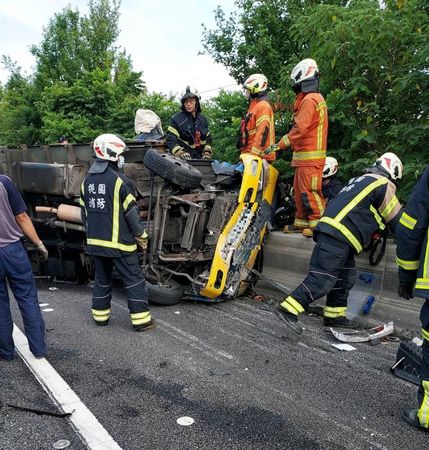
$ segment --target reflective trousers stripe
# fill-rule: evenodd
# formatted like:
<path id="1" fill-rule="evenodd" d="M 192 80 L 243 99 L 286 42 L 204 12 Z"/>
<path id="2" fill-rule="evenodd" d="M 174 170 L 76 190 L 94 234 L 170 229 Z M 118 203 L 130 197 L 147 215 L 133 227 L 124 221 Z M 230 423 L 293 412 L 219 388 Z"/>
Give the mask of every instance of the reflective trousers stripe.
<path id="1" fill-rule="evenodd" d="M 418 410 L 418 416 L 421 427 L 422 426 L 426 428 L 429 428 L 429 381 L 422 380 L 422 384 L 424 391 L 424 395 L 423 400 Z"/>
<path id="2" fill-rule="evenodd" d="M 151 314 L 149 311 L 148 311 L 137 313 L 130 313 L 132 325 L 139 325 L 143 324 L 148 323 L 151 321 Z"/>
<path id="3" fill-rule="evenodd" d="M 324 311 L 324 317 L 330 318 L 345 317 L 346 313 L 347 307 L 335 307 L 325 306 Z"/>
<path id="4" fill-rule="evenodd" d="M 92 315 L 94 320 L 98 322 L 103 322 L 108 320 L 110 316 L 111 309 L 109 308 L 110 309 L 100 310 L 92 309 Z"/>

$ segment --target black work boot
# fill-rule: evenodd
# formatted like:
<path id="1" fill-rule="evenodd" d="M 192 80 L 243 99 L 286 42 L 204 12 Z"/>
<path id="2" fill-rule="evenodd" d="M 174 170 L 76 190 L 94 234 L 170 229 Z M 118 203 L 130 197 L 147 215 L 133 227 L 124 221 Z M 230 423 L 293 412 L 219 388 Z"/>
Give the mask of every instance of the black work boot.
<path id="1" fill-rule="evenodd" d="M 413 426 L 423 431 L 428 431 L 428 428 L 422 426 L 417 415 L 418 410 L 415 408 L 405 408 L 402 413 L 402 417 L 408 424 Z"/>
<path id="2" fill-rule="evenodd" d="M 292 313 L 288 311 L 279 305 L 278 304 L 277 310 L 284 318 L 285 320 L 295 323 L 299 322 L 298 321 L 298 315 Z"/>
<path id="3" fill-rule="evenodd" d="M 96 325 L 101 327 L 103 326 L 107 326 L 109 322 L 109 319 L 108 319 L 104 321 L 98 321 L 94 320 L 94 321 Z"/>
<path id="4" fill-rule="evenodd" d="M 358 322 L 356 321 L 347 319 L 344 315 L 340 317 L 332 318 L 328 317 L 324 317 L 324 325 L 328 327 L 333 327 L 333 328 L 337 327 L 342 328 L 357 328 L 358 326 Z"/>
<path id="5" fill-rule="evenodd" d="M 144 324 L 138 325 L 133 325 L 134 331 L 138 332 L 145 331 L 152 329 L 156 327 L 156 324 L 154 320 L 152 318 L 150 321 Z"/>

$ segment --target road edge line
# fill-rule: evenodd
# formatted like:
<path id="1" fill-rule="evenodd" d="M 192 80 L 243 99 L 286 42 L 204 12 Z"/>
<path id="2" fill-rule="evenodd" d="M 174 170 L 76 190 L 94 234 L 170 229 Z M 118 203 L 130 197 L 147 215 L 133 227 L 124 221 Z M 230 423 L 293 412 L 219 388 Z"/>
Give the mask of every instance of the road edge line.
<path id="1" fill-rule="evenodd" d="M 29 349 L 27 338 L 21 330 L 14 324 L 13 335 L 16 351 L 33 374 L 39 383 L 55 403 L 59 407 L 66 413 L 72 413 L 68 418 L 71 422 L 73 427 L 83 442 L 87 445 L 90 450 L 122 450 L 120 447 L 89 409 L 85 405 L 50 363 L 44 358 L 37 358 L 33 356 Z"/>

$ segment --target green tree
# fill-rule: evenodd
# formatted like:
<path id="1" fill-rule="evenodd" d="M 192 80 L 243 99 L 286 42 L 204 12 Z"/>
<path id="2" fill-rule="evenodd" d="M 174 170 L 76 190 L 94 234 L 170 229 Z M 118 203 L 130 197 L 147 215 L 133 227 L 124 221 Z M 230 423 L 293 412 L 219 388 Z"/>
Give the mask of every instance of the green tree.
<path id="1" fill-rule="evenodd" d="M 271 86 L 275 91 L 275 103 L 285 112 L 277 130 L 278 138 L 284 131 L 284 125 L 290 121 L 292 111 L 285 105 L 291 105 L 293 98 L 289 78 L 292 67 L 302 58 L 311 57 L 317 60 L 321 73 L 321 90 L 327 100 L 329 111 L 328 153 L 338 157 L 344 178 L 351 176 L 374 161 L 375 157 L 385 151 L 395 151 L 405 163 L 405 175 L 400 194 L 405 197 L 414 183 L 416 175 L 429 161 L 429 156 L 425 148 L 429 135 L 429 44 L 428 40 L 429 8 L 426 0 L 389 0 L 381 3 L 376 0 L 353 0 L 348 2 L 337 0 L 262 0 L 256 1 L 236 0 L 237 12 L 227 18 L 221 9 L 216 10 L 216 30 L 204 30 L 204 48 L 217 62 L 224 62 L 236 80 L 240 81 L 251 72 L 262 71 L 268 78 Z"/>
<path id="2" fill-rule="evenodd" d="M 307 8 L 319 3 L 347 4 L 345 0 L 235 0 L 236 11 L 227 16 L 220 6 L 215 12 L 216 29 L 209 29 L 203 25 L 203 46 L 206 52 L 210 54 L 216 62 L 224 64 L 237 82 L 242 83 L 251 73 L 260 72 L 265 74 L 273 88 L 280 88 L 280 71 L 285 64 L 292 60 L 299 60 L 305 49 L 305 43 L 300 43 L 291 35 L 291 28 L 298 18 L 306 13 Z"/>
<path id="3" fill-rule="evenodd" d="M 14 68 L 6 85 L 0 108 L 3 113 L 0 118 L 0 138 L 3 143 L 55 143 L 60 135 L 67 133 L 72 141 L 89 142 L 98 133 L 107 132 L 118 133 L 125 137 L 133 137 L 134 112 L 138 107 L 145 89 L 141 79 L 141 73 L 133 71 L 131 59 L 126 52 L 114 45 L 119 33 L 118 25 L 120 1 L 115 0 L 89 0 L 89 15 L 81 17 L 78 12 L 69 6 L 53 16 L 44 30 L 42 42 L 38 45 L 34 45 L 30 50 L 36 59 L 36 72 L 29 77 L 23 77 L 18 69 Z M 18 92 L 17 82 L 21 88 Z"/>
<path id="4" fill-rule="evenodd" d="M 291 31 L 298 43 L 307 45 L 310 54 L 319 62 L 330 115 L 329 147 L 331 151 L 340 161 L 345 172 L 351 174 L 374 161 L 375 157 L 386 151 L 392 151 L 400 156 L 405 166 L 401 193 L 407 193 L 415 182 L 415 173 L 423 168 L 429 161 L 429 154 L 424 150 L 429 137 L 429 46 L 427 38 L 429 30 L 429 16 L 425 3 L 419 0 L 387 1 L 382 8 L 377 0 L 356 0 L 343 7 L 332 5 L 319 5 L 307 11 L 306 15 L 299 18 Z M 282 74 L 284 84 L 288 75 L 287 67 Z"/>
<path id="5" fill-rule="evenodd" d="M 41 125 L 40 118 L 34 106 L 34 90 L 31 82 L 24 77 L 21 73 L 21 68 L 8 57 L 3 57 L 2 64 L 9 70 L 10 74 L 9 80 L 2 89 L 2 94 L 0 100 L 0 143 L 4 144 L 15 145 L 22 143 L 33 143 L 37 138 L 37 131 Z"/>
<path id="6" fill-rule="evenodd" d="M 233 163 L 237 162 L 239 157 L 239 152 L 236 148 L 236 144 L 239 133 L 241 119 L 247 111 L 247 102 L 245 97 L 242 93 L 238 92 L 229 93 L 222 90 L 219 94 L 204 105 L 204 114 L 208 116 L 210 131 L 213 138 L 213 146 L 215 158 Z"/>

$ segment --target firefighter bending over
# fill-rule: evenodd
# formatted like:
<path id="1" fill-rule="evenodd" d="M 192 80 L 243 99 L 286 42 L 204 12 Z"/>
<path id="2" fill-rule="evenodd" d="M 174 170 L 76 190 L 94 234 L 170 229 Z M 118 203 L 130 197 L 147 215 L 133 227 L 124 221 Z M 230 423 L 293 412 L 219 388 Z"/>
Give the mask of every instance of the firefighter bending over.
<path id="1" fill-rule="evenodd" d="M 243 89 L 249 102 L 249 107 L 247 112 L 241 123 L 239 140 L 236 147 L 243 153 L 251 153 L 261 157 L 269 162 L 276 160 L 275 152 L 265 156 L 264 151 L 275 142 L 275 138 L 274 117 L 272 108 L 268 100 L 267 94 L 268 84 L 267 78 L 262 74 L 253 74 L 247 78 L 243 85 Z"/>
<path id="2" fill-rule="evenodd" d="M 414 293 L 425 300 L 420 312 L 421 330 L 423 340 L 422 349 L 422 369 L 420 385 L 417 392 L 418 408 L 406 408 L 403 412 L 403 418 L 407 423 L 425 431 L 429 431 L 429 274 L 428 270 L 429 250 L 428 244 L 429 222 L 429 167 L 427 167 L 417 183 L 400 218 L 397 230 L 397 262 L 399 266 L 399 296 L 408 300 L 413 297 Z"/>
<path id="3" fill-rule="evenodd" d="M 324 325 L 331 327 L 355 327 L 357 323 L 346 318 L 347 303 L 348 295 L 356 280 L 355 254 L 359 254 L 370 241 L 374 231 L 385 228 L 387 222 L 394 233 L 400 216 L 401 208 L 396 195 L 396 187 L 394 183 L 402 177 L 402 163 L 394 153 L 384 153 L 372 167 L 365 169 L 363 175 L 351 179 L 338 195 L 329 202 L 325 213 L 315 229 L 314 238 L 316 242 L 310 261 L 309 273 L 301 284 L 284 300 L 279 305 L 279 310 L 286 320 L 297 322 L 299 314 L 308 309 L 309 304 L 326 295 L 327 299 L 324 311 Z"/>
<path id="4" fill-rule="evenodd" d="M 167 130 L 166 141 L 169 151 L 174 155 L 183 159 L 212 159 L 213 155 L 212 146 L 212 138 L 209 130 L 207 118 L 201 112 L 201 107 L 200 103 L 201 97 L 197 90 L 187 85 L 181 96 L 181 111 L 174 114 L 171 120 L 171 123 Z"/>
<path id="5" fill-rule="evenodd" d="M 139 264 L 137 252 L 137 243 L 146 251 L 147 236 L 134 195 L 134 185 L 120 170 L 124 164 L 123 152 L 127 150 L 125 143 L 114 134 L 102 134 L 95 139 L 93 146 L 96 158 L 81 186 L 81 195 L 80 202 L 83 222 L 86 229 L 88 253 L 92 256 L 95 266 L 95 278 L 92 301 L 92 317 L 97 325 L 104 326 L 108 324 L 110 318 L 112 285 L 111 284 L 112 270 L 114 266 L 124 286 L 128 300 L 128 306 L 131 317 L 131 323 L 135 331 L 142 331 L 155 327 L 148 305 L 148 295 L 142 270 Z"/>
<path id="6" fill-rule="evenodd" d="M 285 226 L 284 232 L 302 232 L 303 236 L 312 237 L 314 229 L 323 213 L 325 208 L 325 201 L 322 194 L 322 171 L 324 166 L 327 146 L 328 124 L 327 106 L 324 98 L 319 92 L 319 71 L 316 62 L 312 59 L 304 59 L 293 68 L 291 78 L 296 96 L 294 104 L 293 124 L 290 131 L 276 144 L 267 149 L 268 154 L 291 147 L 293 151 L 291 166 L 295 168 L 294 183 L 294 198 L 296 207 L 294 224 Z"/>
<path id="7" fill-rule="evenodd" d="M 326 202 L 328 202 L 335 197 L 341 190 L 343 186 L 341 182 L 337 177 L 338 169 L 338 161 L 333 157 L 327 156 L 325 162 L 323 169 L 322 178 L 322 192 Z"/>

